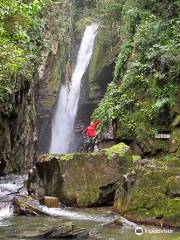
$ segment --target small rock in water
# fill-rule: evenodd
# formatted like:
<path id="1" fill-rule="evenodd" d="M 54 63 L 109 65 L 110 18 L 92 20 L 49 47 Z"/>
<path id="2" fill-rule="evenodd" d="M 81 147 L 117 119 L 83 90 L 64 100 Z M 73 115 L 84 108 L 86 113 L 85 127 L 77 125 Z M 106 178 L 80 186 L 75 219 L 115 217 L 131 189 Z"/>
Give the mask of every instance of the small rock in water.
<path id="1" fill-rule="evenodd" d="M 15 214 L 20 215 L 27 215 L 34 216 L 45 215 L 49 215 L 43 211 L 38 205 L 38 201 L 30 199 L 26 197 L 22 197 L 22 196 L 20 197 L 15 197 L 12 199 L 13 211 Z"/>
<path id="2" fill-rule="evenodd" d="M 106 224 L 103 226 L 114 226 L 112 225 L 124 226 L 133 227 L 133 228 L 137 226 L 135 223 L 129 221 L 123 217 L 119 217 Z"/>
<path id="3" fill-rule="evenodd" d="M 48 229 L 44 231 L 24 233 L 23 236 L 25 238 L 35 238 L 54 239 L 62 239 L 66 238 L 71 239 L 77 238 L 78 239 L 88 239 L 89 235 L 89 232 L 85 229 L 83 229 L 74 225 L 72 222 L 64 222 L 66 223 L 62 223 L 60 226 Z"/>
<path id="4" fill-rule="evenodd" d="M 123 226 L 124 225 L 121 218 L 117 218 L 111 221 L 106 224 L 103 225 L 105 226 L 109 226 L 116 225 Z"/>
<path id="5" fill-rule="evenodd" d="M 58 208 L 60 204 L 59 203 L 59 199 L 57 197 L 45 196 L 44 195 L 43 199 L 40 200 L 40 203 L 43 205 L 47 206 L 49 208 Z"/>

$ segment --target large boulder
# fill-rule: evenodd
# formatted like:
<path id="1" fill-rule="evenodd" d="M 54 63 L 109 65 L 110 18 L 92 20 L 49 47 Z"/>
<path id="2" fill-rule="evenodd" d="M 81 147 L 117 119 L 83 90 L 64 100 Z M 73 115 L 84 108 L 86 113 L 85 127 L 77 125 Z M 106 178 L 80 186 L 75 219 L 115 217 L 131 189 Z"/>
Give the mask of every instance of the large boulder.
<path id="1" fill-rule="evenodd" d="M 63 204 L 70 206 L 96 206 L 107 205 L 113 202 L 115 192 L 117 188 L 117 182 L 121 179 L 122 175 L 126 173 L 128 168 L 132 165 L 132 154 L 130 148 L 122 142 L 110 148 L 102 150 L 96 153 L 82 153 L 68 154 L 54 155 L 50 154 L 41 156 L 36 164 L 36 169 L 29 175 L 28 188 L 29 192 L 35 195 L 36 197 L 41 198 L 45 195 L 58 197 Z"/>
<path id="2" fill-rule="evenodd" d="M 179 158 L 174 155 L 168 155 L 158 159 L 149 159 L 148 161 L 138 160 L 133 168 L 133 174 L 132 170 L 126 175 L 124 175 L 123 181 L 121 181 L 115 195 L 114 208 L 115 211 L 126 216 L 130 220 L 143 223 L 149 223 L 173 227 L 180 227 L 180 190 L 179 186 L 180 174 L 180 167 Z"/>

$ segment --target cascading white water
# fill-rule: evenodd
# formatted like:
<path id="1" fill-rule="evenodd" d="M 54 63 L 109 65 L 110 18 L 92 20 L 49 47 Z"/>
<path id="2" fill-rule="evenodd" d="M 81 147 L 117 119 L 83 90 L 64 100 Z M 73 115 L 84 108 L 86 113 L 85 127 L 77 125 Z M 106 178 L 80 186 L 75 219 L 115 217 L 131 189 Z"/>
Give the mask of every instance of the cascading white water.
<path id="1" fill-rule="evenodd" d="M 72 75 L 70 90 L 67 83 L 61 86 L 59 97 L 55 113 L 53 117 L 52 125 L 51 140 L 50 149 L 50 153 L 66 153 L 70 151 L 70 147 L 71 139 L 73 135 L 73 129 L 74 127 L 80 93 L 81 80 L 88 67 L 93 51 L 94 43 L 97 31 L 98 25 L 94 23 L 86 27 L 82 41 L 80 47 L 78 54 L 77 60 L 74 71 Z"/>
<path id="2" fill-rule="evenodd" d="M 8 219 L 13 215 L 13 211 L 11 203 L 13 197 L 20 194 L 28 194 L 23 186 L 24 185 L 24 181 L 27 181 L 27 176 L 25 175 L 17 175 L 11 174 L 9 175 L 8 175 L 0 177 L 0 228 L 4 226 L 8 226 L 12 224 L 10 222 Z M 0 235 L 0 240 L 1 238 L 1 233 Z"/>

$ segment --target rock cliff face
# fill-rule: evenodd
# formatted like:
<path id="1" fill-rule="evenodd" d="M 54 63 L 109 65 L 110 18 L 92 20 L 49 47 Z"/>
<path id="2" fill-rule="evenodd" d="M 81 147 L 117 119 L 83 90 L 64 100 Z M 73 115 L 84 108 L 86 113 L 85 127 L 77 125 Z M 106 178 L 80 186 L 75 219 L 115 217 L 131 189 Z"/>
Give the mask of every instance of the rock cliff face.
<path id="1" fill-rule="evenodd" d="M 46 54 L 46 58 L 43 69 L 41 69 L 42 75 L 37 73 L 37 80 L 38 84 L 37 91 L 37 98 L 36 102 L 37 114 L 38 139 L 38 151 L 42 153 L 43 152 L 48 152 L 49 143 L 51 134 L 51 120 L 55 109 L 55 105 L 57 101 L 59 92 L 61 85 L 65 80 L 70 78 L 70 72 L 72 68 L 72 63 L 69 67 L 68 50 L 65 46 L 60 46 L 57 41 L 53 46 L 57 46 L 53 49 L 47 50 Z"/>
<path id="2" fill-rule="evenodd" d="M 77 116 L 77 120 L 84 121 L 88 121 L 93 111 L 104 95 L 106 91 L 108 84 L 112 81 L 116 57 L 118 53 L 118 47 L 117 49 L 118 41 L 118 35 L 114 35 L 113 41 L 112 39 L 111 32 L 108 26 L 100 25 L 98 31 L 96 38 L 93 54 L 87 71 L 83 79 L 80 99 L 79 104 L 79 110 Z"/>
<path id="3" fill-rule="evenodd" d="M 62 39 L 62 34 L 61 23 L 57 29 L 57 37 L 54 41 L 52 31 L 47 30 L 47 38 L 50 45 L 43 53 L 43 62 L 39 69 L 39 73 L 37 75 L 37 80 L 39 84 L 37 90 L 37 112 L 38 134 L 38 153 L 47 153 L 50 144 L 51 132 L 51 123 L 60 88 L 62 83 L 71 79 L 72 73 L 77 56 L 77 54 L 84 28 L 93 21 L 92 19 L 79 28 L 76 27 L 82 20 L 84 16 L 83 10 L 90 8 L 89 13 L 96 5 L 91 1 L 77 1 L 74 6 L 75 16 L 70 12 L 67 22 L 68 29 L 66 33 L 66 39 Z M 89 122 L 90 117 L 97 104 L 101 99 L 104 96 L 108 83 L 112 81 L 112 77 L 115 63 L 115 59 L 118 52 L 117 49 L 118 36 L 116 34 L 112 39 L 112 34 L 109 30 L 109 26 L 101 25 L 100 24 L 94 48 L 94 52 L 88 69 L 83 78 L 81 89 L 81 94 L 79 104 L 79 108 L 77 116 L 75 128 L 78 132 L 81 127 Z M 61 4 L 55 4 L 52 10 L 56 13 L 54 17 L 53 15 L 48 21 L 49 28 L 53 28 L 53 25 L 61 14 Z"/>
<path id="4" fill-rule="evenodd" d="M 34 82 L 30 82 L 22 79 L 20 88 L 13 97 L 10 102 L 5 106 L 1 106 L 0 113 L 0 167 L 0 174 L 4 173 L 13 172 L 22 172 L 26 169 L 31 166 L 33 162 L 35 142 L 36 141 L 35 128 L 35 114 L 34 91 Z"/>
<path id="5" fill-rule="evenodd" d="M 38 137 L 38 145 L 37 143 L 39 153 L 44 153 L 48 152 L 49 144 L 50 146 L 51 130 L 51 123 L 52 117 L 54 112 L 60 89 L 62 83 L 71 79 L 72 71 L 76 58 L 79 45 L 79 36 L 81 36 L 81 33 L 77 34 L 74 30 L 74 16 L 71 12 L 71 5 L 64 3 L 51 3 L 50 9 L 47 9 L 47 16 L 45 16 L 46 25 L 45 34 L 45 40 L 44 40 L 47 44 L 42 53 L 42 61 L 38 68 L 36 76 L 37 85 L 36 96 L 37 125 Z M 67 7 L 68 11 L 68 15 L 64 15 L 63 12 Z M 67 23 L 65 26 L 62 24 Z"/>

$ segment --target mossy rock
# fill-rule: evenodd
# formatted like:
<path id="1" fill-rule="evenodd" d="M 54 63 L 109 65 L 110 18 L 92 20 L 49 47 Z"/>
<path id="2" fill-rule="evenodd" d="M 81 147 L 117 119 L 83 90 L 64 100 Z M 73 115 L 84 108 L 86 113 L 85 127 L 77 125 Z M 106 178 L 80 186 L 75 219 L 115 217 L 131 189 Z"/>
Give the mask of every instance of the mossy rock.
<path id="1" fill-rule="evenodd" d="M 173 169 L 173 172 L 175 167 L 177 169 L 180 168 L 180 156 L 177 155 L 179 154 L 173 153 L 169 154 L 167 154 L 159 158 L 158 161 L 159 163 L 164 165 L 166 168 L 170 168 Z"/>
<path id="2" fill-rule="evenodd" d="M 168 155 L 168 157 L 163 157 L 155 159 L 150 160 L 142 167 L 140 163 L 136 162 L 136 164 L 133 168 L 136 173 L 136 180 L 134 185 L 126 191 L 127 195 L 124 197 L 121 189 L 125 187 L 121 185 L 116 192 L 116 196 L 114 204 L 114 209 L 118 212 L 127 216 L 136 216 L 144 218 L 144 219 L 151 218 L 153 219 L 161 217 L 170 223 L 174 224 L 176 226 L 180 227 L 180 220 L 179 216 L 180 208 L 180 189 L 179 185 L 180 175 L 180 165 L 176 165 L 179 160 L 175 155 Z"/>
<path id="3" fill-rule="evenodd" d="M 171 135 L 169 147 L 170 152 L 176 152 L 180 153 L 180 128 L 176 128 L 172 131 Z"/>
<path id="4" fill-rule="evenodd" d="M 113 201 L 114 195 L 117 188 L 116 184 L 132 165 L 132 153 L 129 147 L 123 143 L 120 143 L 109 148 L 105 149 L 96 153 L 85 153 L 63 154 L 52 154 L 42 155 L 36 165 L 37 169 L 37 173 L 39 177 L 34 179 L 40 179 L 39 182 L 30 184 L 32 186 L 36 185 L 40 189 L 44 188 L 44 194 L 51 196 L 57 196 L 62 203 L 70 206 L 74 205 L 83 207 L 90 206 L 99 206 L 108 204 Z M 37 195 L 40 197 L 37 190 Z"/>
<path id="5" fill-rule="evenodd" d="M 179 198 L 168 199 L 167 208 L 166 208 L 167 210 L 165 216 L 168 221 L 173 222 L 179 227 L 180 227 L 180 198 L 178 197 Z"/>
<path id="6" fill-rule="evenodd" d="M 146 189 L 139 190 L 136 194 L 132 196 L 132 200 L 130 202 L 127 210 L 128 214 L 133 214 L 142 216 L 147 217 L 151 217 L 158 216 L 164 214 L 164 209 L 166 208 L 167 204 L 167 199 L 165 195 L 161 193 L 156 192 L 147 188 L 147 192 Z"/>
<path id="7" fill-rule="evenodd" d="M 175 118 L 172 124 L 170 125 L 175 128 L 180 126 L 180 114 L 178 114 Z"/>
<path id="8" fill-rule="evenodd" d="M 126 158 L 126 159 L 128 158 L 131 162 L 132 158 L 132 153 L 130 149 L 130 147 L 123 143 L 118 143 L 120 144 L 117 144 L 111 147 L 104 150 L 103 150 L 108 157 L 108 158 L 112 158 L 114 154 L 116 154 L 121 158 Z"/>
<path id="9" fill-rule="evenodd" d="M 170 197 L 175 197 L 180 196 L 180 175 L 178 176 L 173 176 L 169 178 L 167 179 L 169 180 L 167 180 L 165 185 L 167 189 L 166 190 L 166 194 Z"/>
<path id="10" fill-rule="evenodd" d="M 141 156 L 137 155 L 133 155 L 132 158 L 133 156 L 133 161 L 138 161 L 142 159 Z"/>

